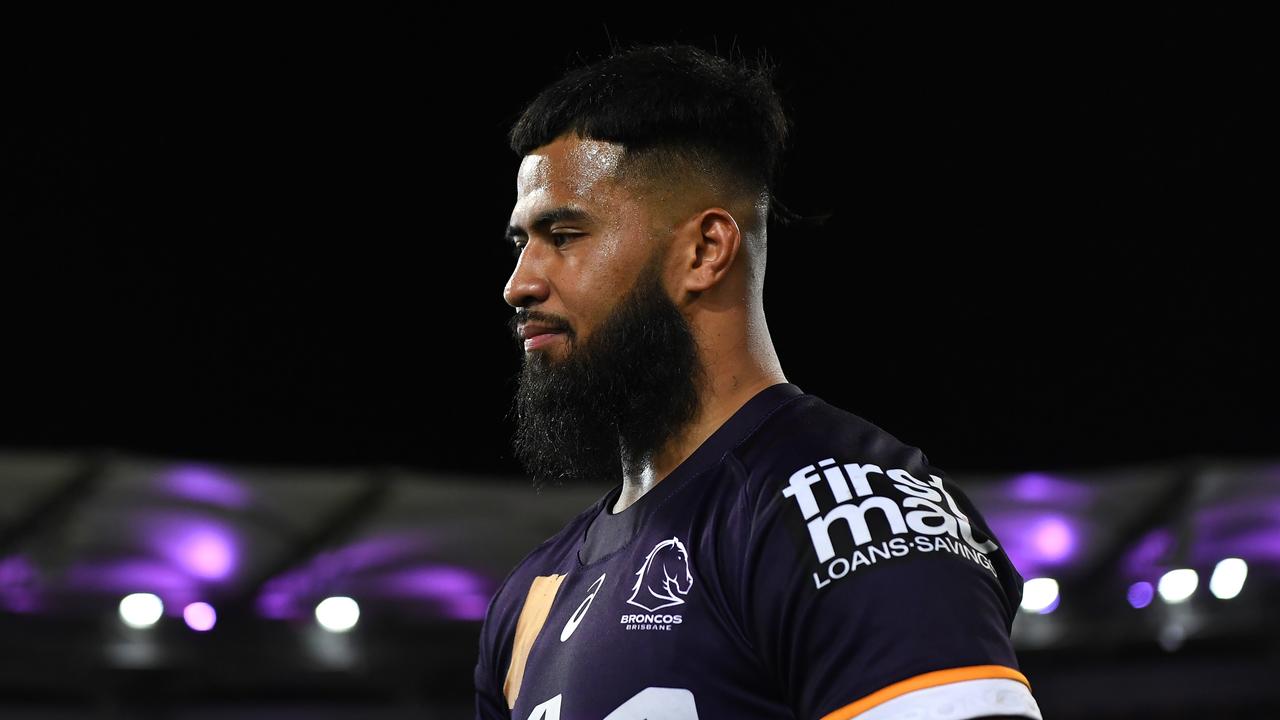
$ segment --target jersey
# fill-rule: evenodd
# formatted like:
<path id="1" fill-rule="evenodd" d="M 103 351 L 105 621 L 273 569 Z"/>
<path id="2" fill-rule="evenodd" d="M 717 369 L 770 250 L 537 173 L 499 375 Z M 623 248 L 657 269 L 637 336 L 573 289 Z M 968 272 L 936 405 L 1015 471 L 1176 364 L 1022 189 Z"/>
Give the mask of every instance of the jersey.
<path id="1" fill-rule="evenodd" d="M 966 494 L 920 452 L 869 422 L 789 383 L 779 383 L 756 393 L 676 468 L 622 512 L 612 512 L 623 486 L 617 485 L 513 567 L 490 601 L 483 621 L 474 678 L 477 719 L 486 720 L 690 720 L 702 718 L 837 720 L 927 716 L 944 707 L 955 720 L 993 715 L 1041 718 L 1027 678 L 1021 674 L 1009 636 L 1024 582 Z"/>

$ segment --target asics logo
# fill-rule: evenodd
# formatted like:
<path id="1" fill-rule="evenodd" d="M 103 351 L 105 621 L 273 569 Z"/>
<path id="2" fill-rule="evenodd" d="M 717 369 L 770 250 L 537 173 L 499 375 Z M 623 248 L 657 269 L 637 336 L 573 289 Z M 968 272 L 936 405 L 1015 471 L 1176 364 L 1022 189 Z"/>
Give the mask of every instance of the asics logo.
<path id="1" fill-rule="evenodd" d="M 593 600 L 604 580 L 607 573 L 603 573 L 590 587 L 587 596 L 578 607 L 566 623 L 560 635 L 561 642 L 566 641 L 573 633 L 585 615 Z"/>

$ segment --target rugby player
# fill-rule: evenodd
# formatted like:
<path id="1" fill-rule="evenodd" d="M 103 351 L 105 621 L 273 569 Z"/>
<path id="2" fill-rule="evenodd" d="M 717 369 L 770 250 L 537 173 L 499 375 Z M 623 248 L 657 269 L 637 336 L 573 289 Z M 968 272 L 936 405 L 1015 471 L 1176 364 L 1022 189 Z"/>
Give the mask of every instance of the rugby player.
<path id="1" fill-rule="evenodd" d="M 969 498 L 921 450 L 786 380 L 773 347 L 763 308 L 767 220 L 790 126 L 766 59 L 752 65 L 679 44 L 622 49 L 566 74 L 531 101 L 510 132 L 511 146 L 522 159 L 506 236 L 517 259 L 504 291 L 523 361 L 513 405 L 515 453 L 540 489 L 547 484 L 596 483 L 612 488 L 529 554 L 506 576 L 487 608 L 474 672 L 476 718 L 532 720 L 847 719 L 1041 717 L 1028 680 L 1019 670 L 1009 636 L 1023 581 Z M 856 312 L 833 318 L 833 337 L 857 333 Z M 851 270 L 813 265 L 814 279 L 838 281 Z"/>

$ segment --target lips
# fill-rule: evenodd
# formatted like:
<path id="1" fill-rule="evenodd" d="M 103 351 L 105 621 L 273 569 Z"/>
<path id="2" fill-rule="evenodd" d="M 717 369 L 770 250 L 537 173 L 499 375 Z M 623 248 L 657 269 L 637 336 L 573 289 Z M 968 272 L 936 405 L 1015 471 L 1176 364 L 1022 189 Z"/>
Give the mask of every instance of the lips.
<path id="1" fill-rule="evenodd" d="M 527 351 L 537 349 L 561 337 L 562 333 L 556 332 L 551 333 L 543 333 L 534 335 L 524 340 L 524 349 Z"/>
<path id="2" fill-rule="evenodd" d="M 519 330 L 519 334 L 522 339 L 529 340 L 539 335 L 548 334 L 557 334 L 563 332 L 559 328 L 533 323 L 529 323 L 520 326 Z"/>
<path id="3" fill-rule="evenodd" d="M 555 341 L 566 333 L 560 327 L 534 322 L 520 324 L 517 329 L 518 335 L 523 341 L 523 349 L 527 351 L 534 350 Z"/>

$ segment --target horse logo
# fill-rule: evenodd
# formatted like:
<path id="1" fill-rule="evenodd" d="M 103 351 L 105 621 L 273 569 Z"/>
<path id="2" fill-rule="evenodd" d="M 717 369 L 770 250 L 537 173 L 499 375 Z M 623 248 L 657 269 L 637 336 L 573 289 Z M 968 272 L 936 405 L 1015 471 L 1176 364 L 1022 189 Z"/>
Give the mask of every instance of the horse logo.
<path id="1" fill-rule="evenodd" d="M 685 603 L 683 599 L 674 595 L 673 591 L 685 596 L 690 590 L 693 582 L 687 550 L 678 538 L 673 536 L 658 543 L 648 554 L 642 567 L 636 572 L 637 580 L 628 603 L 652 612 L 662 608 Z"/>

